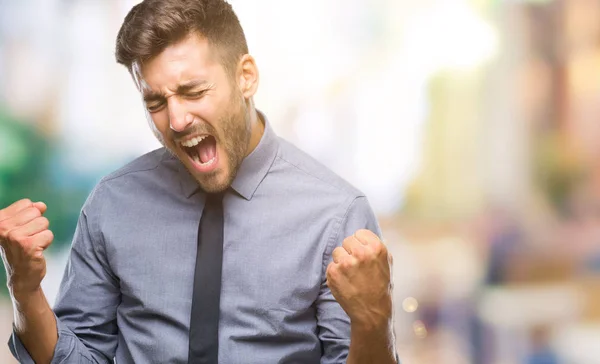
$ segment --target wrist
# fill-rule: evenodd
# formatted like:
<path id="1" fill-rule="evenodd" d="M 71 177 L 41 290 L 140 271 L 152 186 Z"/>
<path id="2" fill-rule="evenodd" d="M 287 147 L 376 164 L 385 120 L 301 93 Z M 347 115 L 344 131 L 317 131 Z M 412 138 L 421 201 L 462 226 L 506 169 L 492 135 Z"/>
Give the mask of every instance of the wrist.
<path id="1" fill-rule="evenodd" d="M 373 305 L 359 311 L 354 315 L 350 316 L 352 329 L 355 330 L 368 332 L 371 331 L 379 331 L 391 327 L 392 323 L 392 298 L 387 296 L 379 300 L 379 305 L 375 306 Z"/>
<path id="2" fill-rule="evenodd" d="M 11 286 L 9 289 L 15 308 L 21 311 L 31 306 L 37 306 L 39 301 L 44 299 L 44 295 L 41 286 L 33 289 L 20 289 L 15 286 Z"/>
<path id="3" fill-rule="evenodd" d="M 356 320 L 351 320 L 351 331 L 353 334 L 368 335 L 386 334 L 391 331 L 392 323 L 391 316 L 386 318 L 375 318 Z"/>
<path id="4" fill-rule="evenodd" d="M 7 280 L 7 285 L 10 293 L 12 297 L 20 301 L 28 298 L 32 296 L 38 295 L 41 290 L 41 280 L 32 280 L 31 274 L 28 274 L 28 272 L 14 271 L 10 275 L 9 273 Z"/>

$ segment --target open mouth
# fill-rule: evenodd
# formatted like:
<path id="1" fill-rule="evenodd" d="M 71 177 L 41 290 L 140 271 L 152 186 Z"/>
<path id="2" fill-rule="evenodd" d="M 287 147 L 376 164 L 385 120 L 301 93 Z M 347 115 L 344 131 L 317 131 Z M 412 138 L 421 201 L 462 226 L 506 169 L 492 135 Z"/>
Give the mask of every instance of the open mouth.
<path id="1" fill-rule="evenodd" d="M 182 147 L 196 168 L 203 172 L 207 172 L 211 170 L 216 166 L 217 158 L 217 143 L 215 138 L 211 135 L 200 135 L 186 140 L 180 143 Z"/>

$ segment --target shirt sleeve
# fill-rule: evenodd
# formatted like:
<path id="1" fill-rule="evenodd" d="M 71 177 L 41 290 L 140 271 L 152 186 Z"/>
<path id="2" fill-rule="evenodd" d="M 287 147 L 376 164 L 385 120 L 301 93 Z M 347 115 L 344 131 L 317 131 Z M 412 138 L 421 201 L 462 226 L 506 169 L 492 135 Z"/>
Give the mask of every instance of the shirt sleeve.
<path id="1" fill-rule="evenodd" d="M 343 218 L 339 221 L 330 238 L 324 256 L 321 289 L 316 304 L 318 333 L 323 349 L 321 364 L 345 363 L 348 355 L 350 343 L 350 320 L 346 313 L 336 301 L 326 283 L 326 268 L 332 260 L 332 252 L 336 247 L 341 246 L 344 239 L 360 229 L 369 229 L 381 237 L 381 232 L 375 216 L 366 198 L 362 196 L 354 199 L 348 208 Z"/>
<path id="2" fill-rule="evenodd" d="M 54 311 L 56 317 L 58 332 L 58 340 L 51 363 L 112 363 L 115 355 L 117 344 L 117 334 L 116 309 L 120 300 L 120 290 L 118 281 L 111 272 L 106 256 L 97 239 L 93 239 L 89 229 L 87 215 L 82 211 L 77 226 L 69 258 L 61 284 Z M 15 358 L 21 363 L 34 363 L 28 352 L 13 330 L 9 343 L 10 350 Z"/>

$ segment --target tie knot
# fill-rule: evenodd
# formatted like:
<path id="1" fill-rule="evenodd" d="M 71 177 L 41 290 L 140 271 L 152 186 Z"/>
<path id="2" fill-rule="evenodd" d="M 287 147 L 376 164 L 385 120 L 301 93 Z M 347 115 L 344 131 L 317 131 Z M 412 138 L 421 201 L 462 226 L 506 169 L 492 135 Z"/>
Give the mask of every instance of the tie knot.
<path id="1" fill-rule="evenodd" d="M 214 205 L 221 204 L 226 191 L 221 191 L 223 192 L 213 193 L 207 193 L 206 196 L 206 200 L 205 204 L 208 205 Z"/>

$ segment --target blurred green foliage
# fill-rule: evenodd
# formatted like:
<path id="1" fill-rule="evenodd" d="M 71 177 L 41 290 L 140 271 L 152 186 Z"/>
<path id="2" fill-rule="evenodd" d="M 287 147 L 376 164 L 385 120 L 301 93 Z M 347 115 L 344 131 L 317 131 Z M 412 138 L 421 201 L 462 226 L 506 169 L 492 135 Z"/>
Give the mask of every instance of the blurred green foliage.
<path id="1" fill-rule="evenodd" d="M 11 117 L 9 113 L 0 107 L 0 207 L 3 208 L 22 198 L 28 198 L 34 201 L 42 201 L 47 204 L 48 209 L 45 215 L 50 220 L 50 228 L 53 232 L 55 237 L 54 241 L 48 252 L 63 248 L 70 243 L 80 211 L 91 186 L 86 183 L 72 183 L 76 177 L 60 164 L 58 143 L 44 136 L 31 125 Z M 0 268 L 0 282 L 6 282 L 5 270 Z M 0 295 L 7 295 L 6 284 L 1 284 Z"/>

